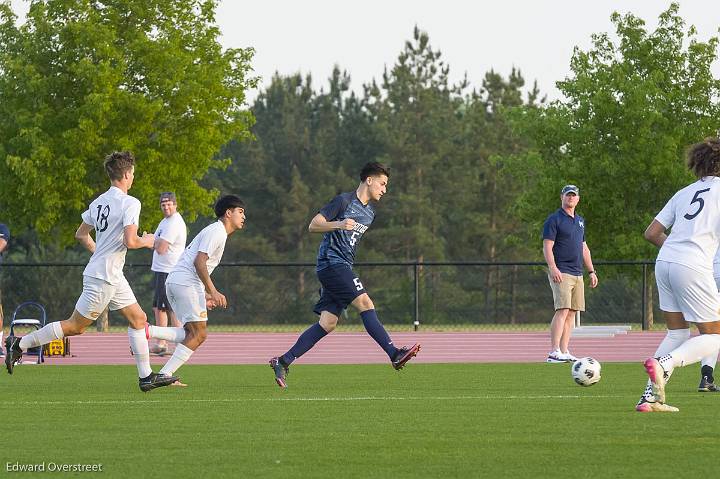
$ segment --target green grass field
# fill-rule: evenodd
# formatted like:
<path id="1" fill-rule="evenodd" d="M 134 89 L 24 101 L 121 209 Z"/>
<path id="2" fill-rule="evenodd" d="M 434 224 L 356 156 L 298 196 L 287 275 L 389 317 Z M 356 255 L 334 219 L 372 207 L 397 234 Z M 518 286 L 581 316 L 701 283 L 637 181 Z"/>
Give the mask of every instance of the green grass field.
<path id="1" fill-rule="evenodd" d="M 720 395 L 695 393 L 697 367 L 676 371 L 668 390 L 668 403 L 681 408 L 677 414 L 640 414 L 632 411 L 645 379 L 641 364 L 603 364 L 603 381 L 589 389 L 574 385 L 567 365 L 527 364 L 412 364 L 399 373 L 384 365 L 319 366 L 298 364 L 291 369 L 288 391 L 278 389 L 267 366 L 185 366 L 180 373 L 189 388 L 164 388 L 144 394 L 137 389 L 134 366 L 19 366 L 12 378 L 3 373 L 0 379 L 2 423 L 5 431 L 1 454 L 2 477 L 45 477 L 49 474 L 7 472 L 8 463 L 102 464 L 103 473 L 77 473 L 74 477 L 266 477 L 357 477 L 361 478 L 462 477 L 685 477 L 692 471 L 712 471 L 718 444 L 716 417 Z M 52 477 L 70 477 L 53 472 Z"/>

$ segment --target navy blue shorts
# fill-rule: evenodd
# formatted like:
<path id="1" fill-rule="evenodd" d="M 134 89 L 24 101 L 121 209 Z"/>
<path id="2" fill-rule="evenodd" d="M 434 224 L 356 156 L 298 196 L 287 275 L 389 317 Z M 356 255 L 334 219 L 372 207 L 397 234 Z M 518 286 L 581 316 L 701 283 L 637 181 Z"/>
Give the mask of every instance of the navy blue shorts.
<path id="1" fill-rule="evenodd" d="M 153 284 L 154 288 L 153 307 L 165 312 L 172 311 L 167 295 L 165 284 L 169 273 L 158 272 L 154 272 L 154 279 Z"/>
<path id="2" fill-rule="evenodd" d="M 321 284 L 320 299 L 313 309 L 316 314 L 321 314 L 322 311 L 327 311 L 338 317 L 356 297 L 366 293 L 365 289 L 357 275 L 352 270 L 350 266 L 346 265 L 335 265 L 324 268 L 316 273 Z"/>

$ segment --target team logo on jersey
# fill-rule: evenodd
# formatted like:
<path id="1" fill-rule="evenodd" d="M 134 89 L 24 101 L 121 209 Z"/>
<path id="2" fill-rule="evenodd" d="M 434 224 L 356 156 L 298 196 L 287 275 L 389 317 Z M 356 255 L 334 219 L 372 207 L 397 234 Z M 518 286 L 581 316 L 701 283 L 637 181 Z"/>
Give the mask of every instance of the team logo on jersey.
<path id="1" fill-rule="evenodd" d="M 99 317 L 100 313 L 96 312 L 92 312 L 91 311 L 90 316 L 92 319 L 97 319 L 95 318 Z"/>
<path id="2" fill-rule="evenodd" d="M 360 223 L 356 223 L 354 226 L 352 231 L 355 231 L 361 233 L 359 234 L 363 234 L 368 228 L 368 226 Z"/>
<path id="3" fill-rule="evenodd" d="M 200 317 L 203 318 L 207 318 L 207 312 L 205 311 L 201 311 L 200 313 Z"/>
<path id="4" fill-rule="evenodd" d="M 579 221 L 579 226 L 582 228 L 584 228 L 584 221 L 582 220 Z"/>

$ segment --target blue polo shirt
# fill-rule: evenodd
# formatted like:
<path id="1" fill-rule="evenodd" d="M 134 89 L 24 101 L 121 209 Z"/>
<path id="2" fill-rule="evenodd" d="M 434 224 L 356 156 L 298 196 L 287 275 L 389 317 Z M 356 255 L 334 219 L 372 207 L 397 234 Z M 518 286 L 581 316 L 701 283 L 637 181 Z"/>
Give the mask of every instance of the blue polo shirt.
<path id="1" fill-rule="evenodd" d="M 576 276 L 582 276 L 583 272 L 583 267 L 582 246 L 585 239 L 585 219 L 576 213 L 574 217 L 570 216 L 561 208 L 548 216 L 543 227 L 543 239 L 554 241 L 553 252 L 556 264 L 559 270 L 564 273 Z"/>

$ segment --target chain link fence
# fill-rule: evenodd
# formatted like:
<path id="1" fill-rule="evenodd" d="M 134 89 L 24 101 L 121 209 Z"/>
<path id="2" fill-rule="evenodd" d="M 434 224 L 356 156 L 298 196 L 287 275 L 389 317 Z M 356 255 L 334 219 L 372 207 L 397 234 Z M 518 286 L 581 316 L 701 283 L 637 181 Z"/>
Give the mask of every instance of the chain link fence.
<path id="1" fill-rule="evenodd" d="M 357 263 L 355 269 L 374 303 L 382 322 L 390 326 L 439 330 L 490 329 L 505 330 L 547 327 L 553 313 L 552 295 L 544 262 L 465 262 L 399 263 Z M 224 326 L 250 330 L 281 330 L 308 325 L 317 319 L 311 309 L 320 296 L 314 263 L 231 263 L 220 265 L 213 274 L 213 282 L 228 297 L 229 308 L 212 310 L 209 317 L 211 326 Z M 596 261 L 600 283 L 597 289 L 590 289 L 586 280 L 586 311 L 581 318 L 582 325 L 602 325 L 629 324 L 635 329 L 652 327 L 653 315 L 658 315 L 652 261 L 603 262 Z M 3 302 L 7 325 L 15 307 L 24 301 L 35 300 L 46 306 L 50 321 L 65 319 L 69 316 L 82 289 L 83 264 L 4 263 L 0 268 L 3 278 Z M 124 272 L 141 306 L 152 319 L 153 274 L 148 264 L 127 264 Z M 350 307 L 341 322 L 346 325 L 361 325 L 359 315 Z M 125 321 L 116 313 L 110 313 L 110 325 L 122 326 Z"/>

